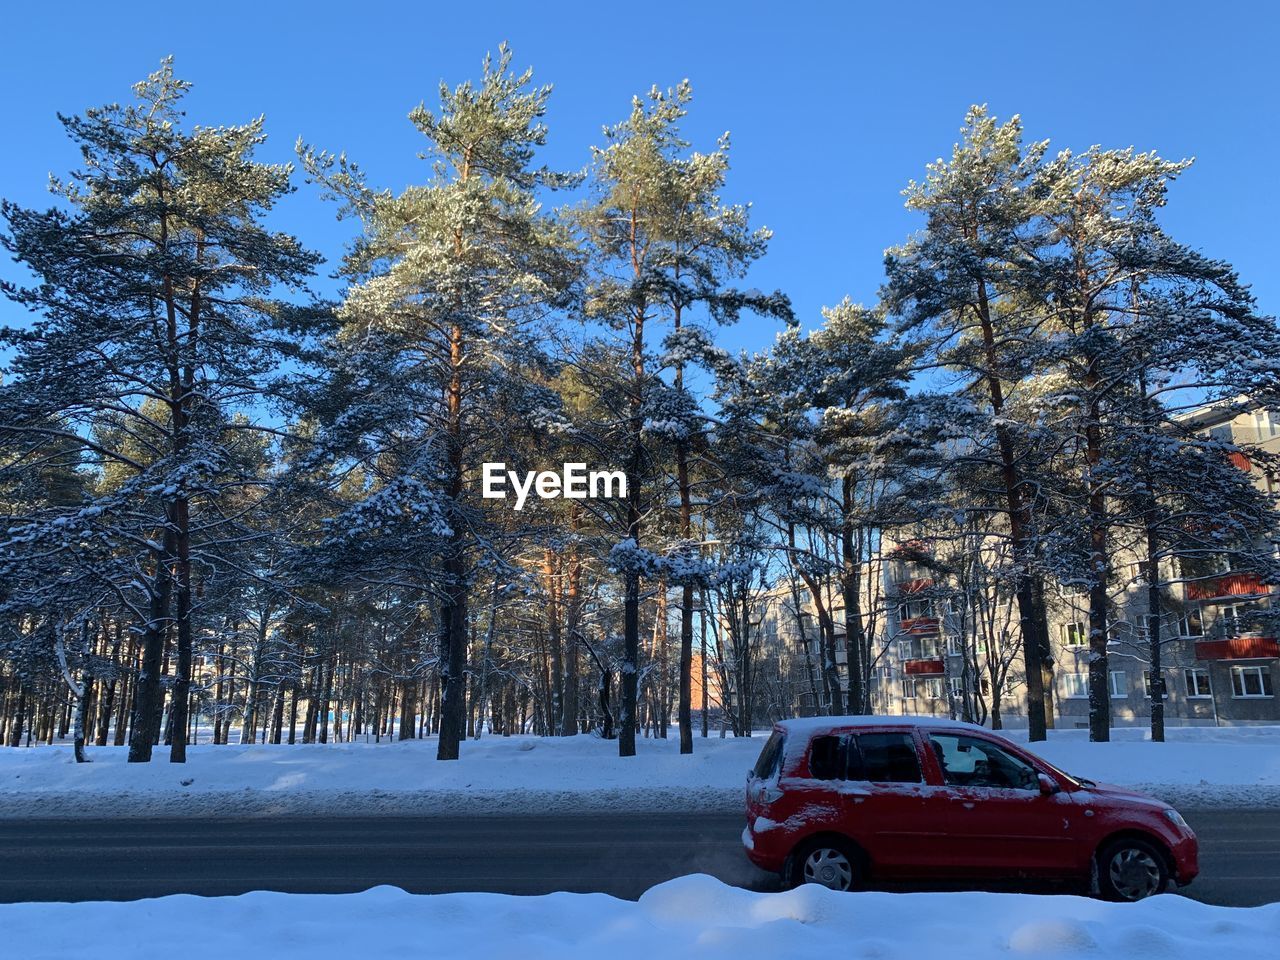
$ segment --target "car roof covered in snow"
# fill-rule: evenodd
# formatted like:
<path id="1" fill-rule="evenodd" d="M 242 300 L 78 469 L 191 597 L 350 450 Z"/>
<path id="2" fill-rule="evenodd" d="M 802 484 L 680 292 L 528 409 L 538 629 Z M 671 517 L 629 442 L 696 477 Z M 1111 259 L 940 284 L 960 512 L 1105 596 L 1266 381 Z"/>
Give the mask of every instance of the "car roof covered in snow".
<path id="1" fill-rule="evenodd" d="M 853 716 L 822 716 L 788 719 L 777 722 L 774 727 L 790 735 L 809 736 L 840 732 L 858 728 L 877 727 L 875 728 L 892 727 L 903 729 L 926 727 L 933 729 L 954 729 L 989 732 L 979 725 L 940 717 L 901 715 L 888 716 L 857 715 Z"/>

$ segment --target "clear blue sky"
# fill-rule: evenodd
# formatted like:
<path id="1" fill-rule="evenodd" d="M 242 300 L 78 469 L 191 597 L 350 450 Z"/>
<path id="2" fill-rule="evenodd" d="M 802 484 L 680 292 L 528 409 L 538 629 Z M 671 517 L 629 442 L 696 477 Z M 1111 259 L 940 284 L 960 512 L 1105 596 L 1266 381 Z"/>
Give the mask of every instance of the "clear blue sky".
<path id="1" fill-rule="evenodd" d="M 603 124 L 623 118 L 633 94 L 690 77 L 696 97 L 685 131 L 698 147 L 710 148 L 724 129 L 733 133 L 733 165 L 726 200 L 753 202 L 756 221 L 776 231 L 771 252 L 749 282 L 789 292 L 806 327 L 814 324 L 819 307 L 848 295 L 872 302 L 881 278 L 883 252 L 919 225 L 903 208 L 899 190 L 930 160 L 949 151 L 968 105 L 986 101 L 1000 118 L 1020 112 L 1031 138 L 1050 137 L 1057 146 L 1129 146 L 1199 159 L 1174 190 L 1165 220 L 1175 236 L 1236 265 L 1269 314 L 1280 311 L 1277 264 L 1280 194 L 1271 177 L 1280 147 L 1280 14 L 1271 3 L 1064 2 L 820 4 L 686 3 L 288 4 L 223 0 L 215 4 L 13 4 L 5 11 L 5 57 L 0 62 L 6 149 L 0 153 L 0 195 L 25 204 L 46 204 L 46 176 L 73 168 L 78 158 L 54 116 L 128 96 L 128 88 L 172 52 L 179 75 L 195 83 L 188 116 L 201 123 L 234 123 L 265 112 L 270 139 L 263 158 L 289 160 L 296 137 L 354 156 L 378 184 L 397 188 L 424 176 L 419 137 L 404 116 L 421 99 L 434 104 L 437 83 L 477 76 L 482 55 L 505 38 L 540 81 L 554 83 L 547 162 L 566 169 L 583 166 Z M 279 223 L 333 259 L 351 233 L 304 185 L 281 209 Z M 750 321 L 721 337 L 725 346 L 758 348 L 771 341 L 774 328 Z M 15 306 L 0 303 L 0 324 L 20 322 Z M 5 261 L 0 276 L 19 276 Z"/>

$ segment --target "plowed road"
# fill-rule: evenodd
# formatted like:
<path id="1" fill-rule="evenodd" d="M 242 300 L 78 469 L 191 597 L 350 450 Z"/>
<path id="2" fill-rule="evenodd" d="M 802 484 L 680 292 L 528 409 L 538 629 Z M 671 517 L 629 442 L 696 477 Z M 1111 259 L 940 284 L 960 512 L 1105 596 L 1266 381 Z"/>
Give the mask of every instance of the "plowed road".
<path id="1" fill-rule="evenodd" d="M 351 892 L 386 883 L 413 892 L 490 891 L 529 895 L 556 891 L 603 892 L 632 899 L 657 882 L 699 871 L 754 890 L 778 889 L 777 879 L 750 866 L 740 847 L 741 817 L 718 813 L 620 814 L 613 815 L 462 817 L 451 816 L 343 818 L 316 817 L 209 819 L 0 820 L 0 901 L 130 899 L 170 894 L 229 895 L 260 889 L 294 892 Z M 1280 810 L 1207 809 L 1182 811 L 1201 839 L 1201 876 L 1183 894 L 1217 904 L 1245 906 L 1280 900 Z"/>

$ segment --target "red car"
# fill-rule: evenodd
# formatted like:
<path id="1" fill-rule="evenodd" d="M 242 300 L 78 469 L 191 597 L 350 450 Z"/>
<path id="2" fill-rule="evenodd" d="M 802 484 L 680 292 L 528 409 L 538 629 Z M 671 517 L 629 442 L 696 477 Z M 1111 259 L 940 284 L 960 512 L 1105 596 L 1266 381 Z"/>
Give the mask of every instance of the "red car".
<path id="1" fill-rule="evenodd" d="M 1184 886 L 1198 874 L 1198 843 L 1182 816 L 1166 804 L 1144 795 L 1069 775 L 987 729 L 972 724 L 928 718 L 880 717 L 821 717 L 778 722 L 747 779 L 747 823 L 742 837 L 749 858 L 763 869 L 781 874 L 787 884 L 816 883 L 845 891 L 870 878 L 892 879 L 1015 877 L 1089 880 L 1092 889 L 1113 900 L 1138 900 L 1163 891 L 1171 879 Z"/>

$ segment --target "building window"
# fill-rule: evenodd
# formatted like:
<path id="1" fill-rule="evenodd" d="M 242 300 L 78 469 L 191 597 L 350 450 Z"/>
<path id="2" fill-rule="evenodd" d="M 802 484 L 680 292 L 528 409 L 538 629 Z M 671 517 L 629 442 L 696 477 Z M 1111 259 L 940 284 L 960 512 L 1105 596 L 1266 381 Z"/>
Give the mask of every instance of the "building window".
<path id="1" fill-rule="evenodd" d="M 903 638 L 900 642 L 900 653 L 903 659 L 935 659 L 941 656 L 942 643 L 937 636 Z"/>
<path id="2" fill-rule="evenodd" d="M 1061 625 L 1062 640 L 1064 645 L 1073 647 L 1086 645 L 1088 634 L 1086 626 L 1083 622 L 1078 621 Z"/>
<path id="3" fill-rule="evenodd" d="M 1259 440 L 1275 436 L 1277 432 L 1277 425 L 1270 411 L 1264 410 L 1256 410 L 1254 413 L 1254 419 L 1257 430 Z"/>
<path id="4" fill-rule="evenodd" d="M 1273 695 L 1271 675 L 1269 667 L 1257 666 L 1232 666 L 1231 670 L 1233 693 L 1234 698 L 1254 698 L 1269 697 Z"/>
<path id="5" fill-rule="evenodd" d="M 1202 668 L 1191 668 L 1183 670 L 1186 689 L 1186 694 L 1189 699 L 1206 699 L 1212 697 L 1212 693 L 1209 670 Z"/>
<path id="6" fill-rule="evenodd" d="M 923 699 L 930 700 L 939 700 L 944 699 L 943 677 L 908 677 L 903 679 L 903 700 L 910 700 Z"/>
<path id="7" fill-rule="evenodd" d="M 1219 605 L 1213 625 L 1216 636 L 1236 636 L 1249 633 L 1257 626 L 1253 616 L 1262 608 L 1256 600 Z"/>
<path id="8" fill-rule="evenodd" d="M 1152 699 L 1152 688 L 1151 675 L 1149 671 L 1144 671 L 1143 675 L 1144 685 L 1144 693 L 1147 699 Z M 1168 700 L 1168 690 L 1167 683 L 1161 678 L 1160 684 L 1162 689 L 1161 692 L 1161 700 Z"/>
<path id="9" fill-rule="evenodd" d="M 899 606 L 899 616 L 900 620 L 924 618 L 931 618 L 935 617 L 932 601 L 927 599 L 921 600 L 910 600 L 901 602 Z"/>
<path id="10" fill-rule="evenodd" d="M 1204 632 L 1202 614 L 1198 607 L 1188 611 L 1177 620 L 1178 637 L 1202 637 Z"/>
<path id="11" fill-rule="evenodd" d="M 1211 427 L 1209 431 L 1209 437 L 1214 440 L 1227 443 L 1233 442 L 1233 431 L 1231 423 L 1227 423 Z"/>
<path id="12" fill-rule="evenodd" d="M 948 680 L 950 688 L 950 693 L 953 698 L 963 698 L 965 693 L 963 677 L 950 677 Z"/>
<path id="13" fill-rule="evenodd" d="M 947 654 L 953 656 L 960 656 L 963 652 L 963 648 L 961 639 L 958 635 L 952 634 L 947 636 Z"/>
<path id="14" fill-rule="evenodd" d="M 1062 673 L 1064 693 L 1064 699 L 1088 699 L 1088 681 L 1087 674 L 1081 673 Z"/>
<path id="15" fill-rule="evenodd" d="M 1127 681 L 1127 674 L 1123 671 L 1109 671 L 1109 693 L 1112 698 L 1123 698 L 1128 696 Z"/>

